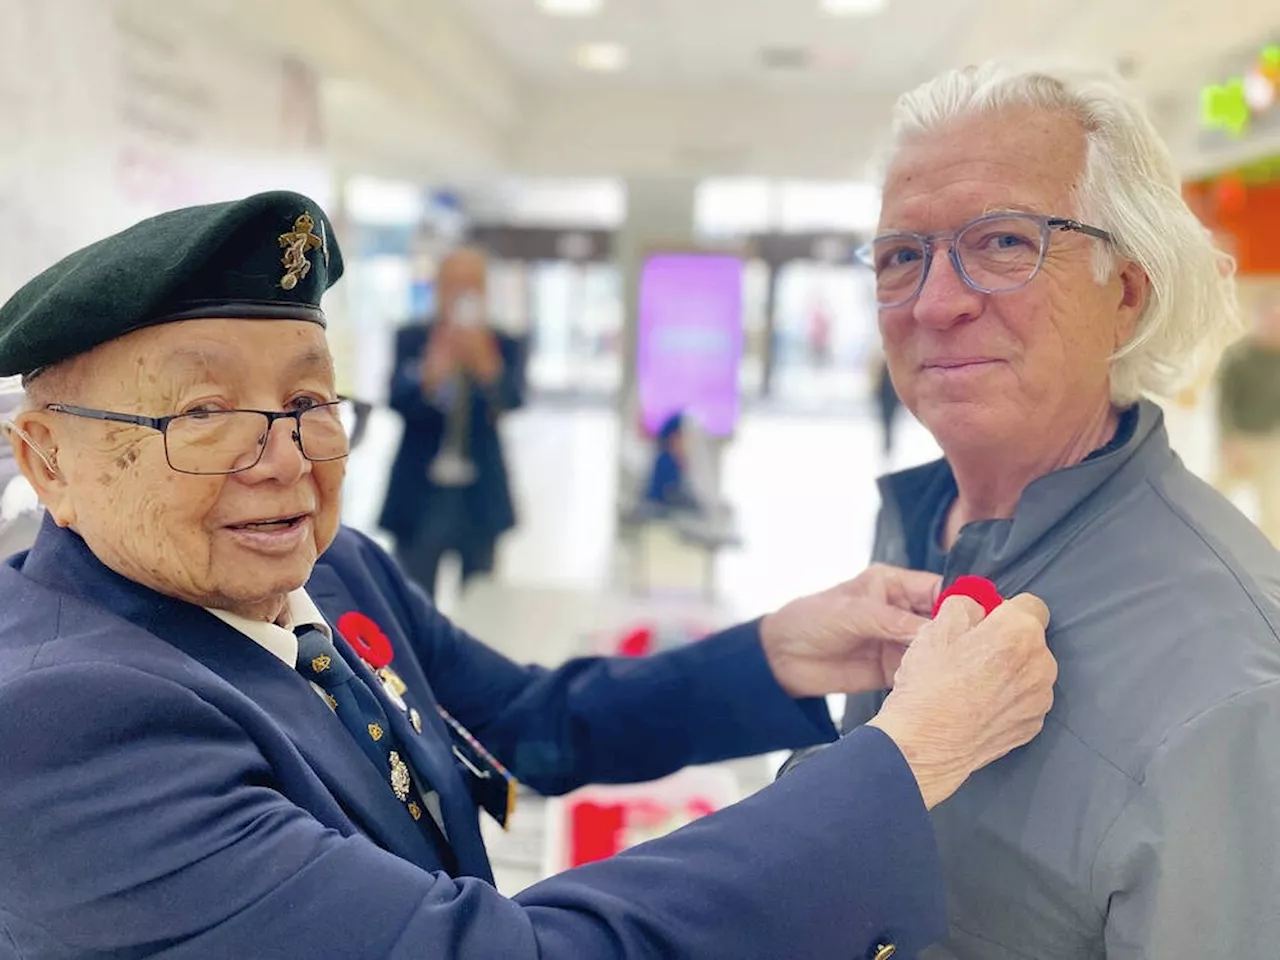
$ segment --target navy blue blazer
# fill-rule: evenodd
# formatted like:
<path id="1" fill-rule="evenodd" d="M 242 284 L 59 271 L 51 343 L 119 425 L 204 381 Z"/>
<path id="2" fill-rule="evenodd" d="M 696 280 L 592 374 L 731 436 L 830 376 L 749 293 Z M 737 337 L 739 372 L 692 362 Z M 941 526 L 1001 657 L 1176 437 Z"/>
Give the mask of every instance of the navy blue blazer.
<path id="1" fill-rule="evenodd" d="M 582 659 L 552 671 L 517 666 L 448 623 L 370 539 L 343 529 L 306 586 L 330 623 L 355 610 L 376 622 L 393 644 L 396 668 L 424 722 L 421 735 L 384 696 L 383 706 L 412 766 L 436 789 L 459 868 L 453 877 L 376 769 L 300 674 L 211 614 L 124 579 L 100 564 L 77 535 L 46 522 L 34 547 L 0 566 L 0 958 L 439 958 L 443 960 L 858 957 L 889 941 L 906 957 L 946 929 L 934 839 L 913 777 L 893 743 L 873 728 L 854 734 L 741 804 L 616 857 L 553 877 L 508 900 L 494 890 L 473 804 L 433 705 L 440 702 L 530 786 L 553 794 L 587 781 L 642 780 L 694 763 L 817 742 L 834 736 L 823 702 L 788 699 L 770 672 L 752 623 L 682 649 L 640 660 Z M 363 671 L 351 647 L 338 638 L 342 653 Z"/>
<path id="2" fill-rule="evenodd" d="M 428 471 L 444 440 L 447 414 L 422 396 L 419 369 L 433 324 L 410 325 L 397 331 L 394 363 L 389 389 L 389 405 L 403 417 L 404 428 L 398 452 L 393 462 L 379 525 L 400 540 L 412 539 L 427 506 L 438 489 L 428 479 Z M 473 388 L 467 437 L 469 455 L 476 469 L 476 481 L 466 491 L 468 512 L 477 535 L 491 541 L 515 525 L 515 511 L 497 425 L 498 414 L 523 404 L 524 366 L 521 340 L 494 332 L 504 366 L 503 375 L 487 390 Z"/>

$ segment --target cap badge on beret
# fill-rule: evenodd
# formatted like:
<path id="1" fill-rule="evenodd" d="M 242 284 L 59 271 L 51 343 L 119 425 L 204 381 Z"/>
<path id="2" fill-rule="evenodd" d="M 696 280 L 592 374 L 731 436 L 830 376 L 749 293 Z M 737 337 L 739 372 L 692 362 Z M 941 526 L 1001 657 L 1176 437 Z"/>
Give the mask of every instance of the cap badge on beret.
<path id="1" fill-rule="evenodd" d="M 316 222 L 309 213 L 304 212 L 296 218 L 293 231 L 279 236 L 279 244 L 286 251 L 281 261 L 286 271 L 280 282 L 280 286 L 287 291 L 296 287 L 299 279 L 305 279 L 311 269 L 311 264 L 307 257 L 308 252 L 319 249 L 328 265 L 328 251 L 322 223 L 319 236 L 312 232 Z"/>

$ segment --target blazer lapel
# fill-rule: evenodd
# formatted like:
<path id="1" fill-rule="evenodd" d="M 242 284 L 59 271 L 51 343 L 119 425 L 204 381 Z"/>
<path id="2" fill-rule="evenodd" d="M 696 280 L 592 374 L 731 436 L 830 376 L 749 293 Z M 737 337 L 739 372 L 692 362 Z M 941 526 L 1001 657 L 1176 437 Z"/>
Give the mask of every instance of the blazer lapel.
<path id="1" fill-rule="evenodd" d="M 24 563 L 24 573 L 56 589 L 83 597 L 176 647 L 244 694 L 271 717 L 357 826 L 383 848 L 426 869 L 439 869 L 442 860 L 403 806 L 395 798 L 387 777 L 381 776 L 336 717 L 301 676 L 257 644 L 201 608 L 161 595 L 102 566 L 76 534 L 53 527 L 42 530 L 41 541 Z M 357 661 L 348 647 L 342 653 Z"/>
<path id="2" fill-rule="evenodd" d="M 151 631 L 209 668 L 270 713 L 326 787 L 364 832 L 389 851 L 429 869 L 438 869 L 441 861 L 431 845 L 395 796 L 389 782 L 390 773 L 377 770 L 338 719 L 302 677 L 264 649 L 203 610 L 198 610 L 199 620 L 189 615 L 159 617 Z M 343 656 L 354 657 L 346 648 Z"/>
<path id="3" fill-rule="evenodd" d="M 479 829 L 477 806 L 452 751 L 452 738 L 436 708 L 437 704 L 428 682 L 409 653 L 406 642 L 388 625 L 382 625 L 397 655 L 392 664 L 409 688 L 403 699 L 405 707 L 418 710 L 422 724 L 421 734 L 411 723 L 408 714 L 388 697 L 380 681 L 340 635 L 335 626 L 343 614 L 353 610 L 354 602 L 336 574 L 326 567 L 317 567 L 307 586 L 308 593 L 334 629 L 335 643 L 343 655 L 379 698 L 397 740 L 404 748 L 411 765 L 428 788 L 435 790 L 439 797 L 446 831 L 461 873 L 493 883 L 492 870 Z"/>

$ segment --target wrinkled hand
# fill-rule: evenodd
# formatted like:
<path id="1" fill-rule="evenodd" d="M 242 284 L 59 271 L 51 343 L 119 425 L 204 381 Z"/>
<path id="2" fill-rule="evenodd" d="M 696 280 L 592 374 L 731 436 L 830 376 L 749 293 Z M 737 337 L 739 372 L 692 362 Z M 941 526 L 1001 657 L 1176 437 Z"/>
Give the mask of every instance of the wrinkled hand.
<path id="1" fill-rule="evenodd" d="M 778 683 L 793 697 L 808 697 L 840 692 L 852 693 L 880 690 L 890 686 L 907 645 L 927 622 L 941 582 L 935 574 L 875 564 L 854 579 L 820 593 L 793 601 L 762 620 L 761 635 L 766 655 Z"/>
<path id="2" fill-rule="evenodd" d="M 931 808 L 951 795 L 972 773 L 1036 737 L 1052 704 L 1057 665 L 1044 640 L 1050 614 L 1042 601 L 1028 593 L 1005 602 L 984 619 L 981 606 L 967 597 L 949 597 L 935 620 L 922 629 L 901 661 L 893 688 L 878 715 L 869 722 L 895 739 L 917 779 L 927 806 Z"/>

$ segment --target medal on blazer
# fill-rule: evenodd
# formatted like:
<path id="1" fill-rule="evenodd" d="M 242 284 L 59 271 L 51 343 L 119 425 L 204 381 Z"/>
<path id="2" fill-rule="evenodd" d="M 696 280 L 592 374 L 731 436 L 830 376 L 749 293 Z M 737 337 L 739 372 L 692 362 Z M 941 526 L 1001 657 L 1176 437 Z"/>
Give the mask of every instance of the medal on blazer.
<path id="1" fill-rule="evenodd" d="M 381 682 L 384 692 L 388 698 L 401 712 L 407 712 L 409 708 L 402 697 L 407 691 L 407 687 L 399 676 L 388 666 L 378 668 L 375 672 Z"/>
<path id="2" fill-rule="evenodd" d="M 409 800 L 412 783 L 412 779 L 407 765 L 397 752 L 393 751 L 390 754 L 390 782 L 393 790 L 398 800 L 405 802 Z"/>
<path id="3" fill-rule="evenodd" d="M 473 799 L 505 829 L 509 829 L 509 824 L 516 807 L 518 782 L 497 759 L 492 756 L 475 737 L 442 707 L 437 706 L 437 710 L 450 731 L 453 754 L 465 771 Z"/>

